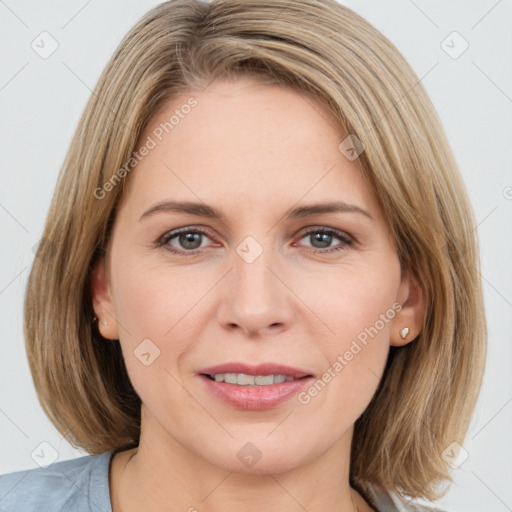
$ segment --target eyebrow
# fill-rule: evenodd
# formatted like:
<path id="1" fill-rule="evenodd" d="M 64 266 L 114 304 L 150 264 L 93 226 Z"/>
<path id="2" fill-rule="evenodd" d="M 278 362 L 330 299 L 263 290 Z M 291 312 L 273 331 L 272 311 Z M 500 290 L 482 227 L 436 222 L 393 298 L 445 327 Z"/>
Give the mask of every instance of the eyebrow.
<path id="1" fill-rule="evenodd" d="M 170 200 L 157 203 L 145 211 L 140 218 L 138 222 L 159 212 L 169 213 L 167 212 L 185 213 L 202 217 L 216 219 L 225 222 L 225 219 L 221 212 L 210 206 L 203 203 L 184 201 L 173 201 Z M 358 206 L 340 201 L 336 202 L 332 202 L 300 206 L 286 212 L 282 218 L 301 218 L 309 216 L 327 213 L 358 213 L 372 220 L 374 220 L 370 213 Z"/>

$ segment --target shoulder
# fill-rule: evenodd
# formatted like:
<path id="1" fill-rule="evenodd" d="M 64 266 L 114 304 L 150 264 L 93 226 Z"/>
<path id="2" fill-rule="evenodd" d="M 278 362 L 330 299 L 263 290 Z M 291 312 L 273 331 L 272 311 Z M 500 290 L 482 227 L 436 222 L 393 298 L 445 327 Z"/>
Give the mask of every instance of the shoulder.
<path id="1" fill-rule="evenodd" d="M 98 512 L 111 512 L 108 479 L 108 470 L 112 452 L 106 452 L 99 455 L 90 455 L 67 461 L 57 462 L 45 468 L 37 468 L 0 475 L 0 512 L 54 512 L 72 510 L 76 512 L 85 512 L 91 510 Z"/>
<path id="2" fill-rule="evenodd" d="M 403 500 L 383 489 L 376 487 L 370 487 L 370 498 L 373 505 L 377 507 L 376 510 L 379 512 L 448 512 L 448 511 L 438 508 L 433 505 L 425 505 L 410 501 Z"/>

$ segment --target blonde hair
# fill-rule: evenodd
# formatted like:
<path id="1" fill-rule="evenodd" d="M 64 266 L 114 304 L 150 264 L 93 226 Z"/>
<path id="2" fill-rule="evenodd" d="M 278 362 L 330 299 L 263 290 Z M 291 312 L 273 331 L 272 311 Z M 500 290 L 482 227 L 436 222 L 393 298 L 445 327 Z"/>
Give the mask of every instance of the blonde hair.
<path id="1" fill-rule="evenodd" d="M 146 125 L 163 104 L 178 93 L 206 85 L 217 77 L 252 76 L 262 81 L 295 88 L 327 106 L 346 134 L 356 135 L 366 148 L 356 161 L 375 190 L 389 222 L 403 269 L 412 272 L 426 293 L 426 312 L 419 337 L 403 347 L 392 347 L 382 381 L 369 406 L 356 422 L 351 459 L 351 483 L 366 492 L 369 483 L 406 496 L 438 497 L 440 483 L 451 479 L 442 452 L 454 440 L 462 445 L 481 384 L 485 358 L 486 332 L 474 219 L 457 167 L 436 113 L 418 77 L 391 42 L 359 15 L 332 0 L 220 0 L 209 3 L 198 0 L 177 0 L 161 4 L 147 13 L 125 37 L 103 72 L 80 121 L 59 176 L 40 247 L 28 280 L 25 304 L 25 337 L 31 371 L 42 407 L 58 429 L 71 442 L 93 454 L 138 443 L 140 429 L 140 401 L 128 378 L 119 343 L 107 343 L 92 324 L 91 269 L 106 251 L 117 206 L 129 175 L 114 176 L 130 158 Z M 97 194 L 109 180 L 108 193 Z"/>

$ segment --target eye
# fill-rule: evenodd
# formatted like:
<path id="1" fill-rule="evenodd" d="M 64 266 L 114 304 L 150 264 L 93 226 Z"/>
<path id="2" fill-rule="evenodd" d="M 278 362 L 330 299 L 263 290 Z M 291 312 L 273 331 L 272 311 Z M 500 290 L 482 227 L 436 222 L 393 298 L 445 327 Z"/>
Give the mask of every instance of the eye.
<path id="1" fill-rule="evenodd" d="M 158 246 L 165 246 L 166 249 L 174 253 L 186 255 L 193 255 L 200 251 L 204 247 L 203 243 L 205 238 L 210 238 L 205 230 L 198 228 L 192 228 L 189 227 L 168 233 L 162 236 L 158 242 Z"/>
<path id="2" fill-rule="evenodd" d="M 193 256 L 203 252 L 200 250 L 207 246 L 206 239 L 212 239 L 207 231 L 201 228 L 186 227 L 164 234 L 157 242 L 157 246 L 163 246 L 167 250 L 173 253 L 185 256 Z M 323 254 L 341 251 L 353 244 L 353 240 L 349 235 L 342 231 L 336 229 L 323 227 L 313 227 L 302 233 L 300 240 L 309 240 L 314 253 L 317 254 Z M 336 246 L 336 240 L 340 241 Z"/>
<path id="3" fill-rule="evenodd" d="M 314 249 L 313 253 L 329 253 L 344 250 L 349 246 L 353 244 L 353 239 L 348 235 L 342 231 L 336 229 L 323 227 L 315 227 L 308 230 L 302 234 L 301 239 L 302 240 L 306 239 L 310 241 Z M 339 240 L 338 247 L 330 245 L 337 239 Z"/>

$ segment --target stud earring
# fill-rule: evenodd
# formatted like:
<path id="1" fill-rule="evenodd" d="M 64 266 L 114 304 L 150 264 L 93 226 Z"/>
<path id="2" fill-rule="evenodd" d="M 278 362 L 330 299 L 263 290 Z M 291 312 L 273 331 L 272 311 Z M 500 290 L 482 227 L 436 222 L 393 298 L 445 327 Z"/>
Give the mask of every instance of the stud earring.
<path id="1" fill-rule="evenodd" d="M 400 334 L 401 338 L 405 340 L 410 332 L 410 329 L 407 327 L 406 327 L 400 331 Z"/>

